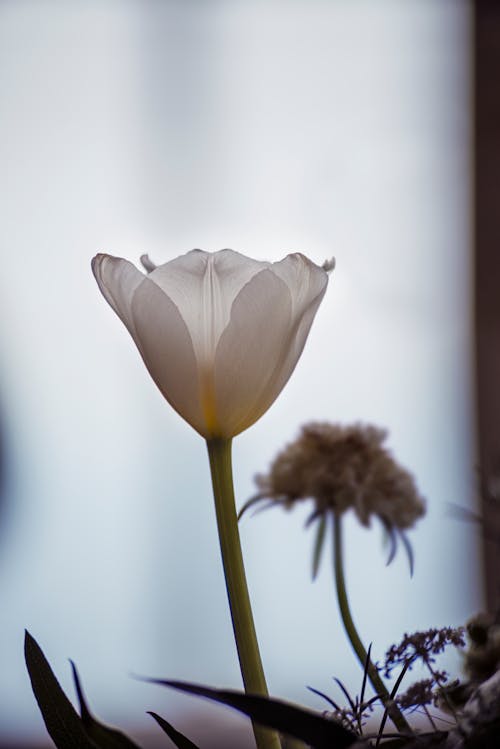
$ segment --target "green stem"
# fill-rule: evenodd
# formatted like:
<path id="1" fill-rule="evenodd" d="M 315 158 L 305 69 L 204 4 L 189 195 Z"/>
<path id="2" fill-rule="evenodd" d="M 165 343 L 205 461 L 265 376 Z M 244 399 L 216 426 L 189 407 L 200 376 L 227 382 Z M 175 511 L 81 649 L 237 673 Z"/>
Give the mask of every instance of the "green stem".
<path id="1" fill-rule="evenodd" d="M 233 628 L 241 671 L 246 693 L 268 696 L 267 688 L 256 635 L 244 567 L 237 521 L 232 474 L 231 451 L 231 439 L 213 439 L 207 440 L 220 545 Z M 281 745 L 277 733 L 253 723 L 253 729 L 258 749 L 280 749 Z"/>
<path id="2" fill-rule="evenodd" d="M 391 699 L 390 695 L 385 685 L 380 677 L 377 669 L 371 661 L 355 627 L 351 614 L 348 600 L 345 582 L 343 564 L 342 531 L 341 518 L 339 514 L 335 512 L 334 517 L 334 568 L 338 602 L 345 630 L 363 669 L 367 666 L 367 674 L 374 689 L 387 709 L 389 716 L 399 731 L 411 734 L 411 729 L 398 707 Z"/>

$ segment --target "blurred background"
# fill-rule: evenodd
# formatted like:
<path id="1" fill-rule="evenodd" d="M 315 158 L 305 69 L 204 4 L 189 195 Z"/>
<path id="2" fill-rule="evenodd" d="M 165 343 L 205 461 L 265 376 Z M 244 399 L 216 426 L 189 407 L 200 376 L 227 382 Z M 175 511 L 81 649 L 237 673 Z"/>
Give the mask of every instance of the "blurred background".
<path id="1" fill-rule="evenodd" d="M 105 303 L 90 272 L 90 258 L 100 250 L 136 261 L 144 251 L 158 264 L 194 248 L 232 248 L 256 258 L 274 260 L 298 250 L 320 263 L 334 255 L 338 263 L 297 370 L 282 395 L 261 421 L 234 442 L 234 469 L 239 505 L 254 492 L 253 479 L 307 420 L 372 423 L 388 428 L 390 449 L 416 477 L 429 513 L 411 535 L 417 562 L 412 580 L 402 553 L 387 569 L 380 527 L 364 530 L 351 521 L 347 529 L 347 575 L 354 616 L 376 659 L 406 631 L 461 624 L 483 605 L 479 530 L 451 515 L 450 503 L 475 511 L 477 497 L 472 325 L 471 110 L 471 8 L 458 0 L 269 0 L 72 0 L 4 0 L 0 4 L 0 164 L 2 274 L 0 280 L 0 402 L 2 465 L 0 517 L 0 745 L 41 744 L 47 739 L 23 663 L 24 627 L 39 641 L 65 689 L 73 696 L 68 657 L 76 660 L 90 702 L 100 716 L 138 738 L 155 728 L 145 710 L 156 710 L 200 742 L 214 720 L 225 718 L 236 732 L 247 723 L 224 709 L 138 682 L 130 674 L 168 677 L 239 689 L 240 683 L 218 548 L 205 444 L 166 404 L 149 377 L 129 335 Z M 326 706 L 305 687 L 311 685 L 340 699 L 331 678 L 336 675 L 356 694 L 362 676 L 340 626 L 329 563 L 311 584 L 312 533 L 305 531 L 305 512 L 269 512 L 242 520 L 241 532 L 257 628 L 271 693 L 321 710 Z"/>

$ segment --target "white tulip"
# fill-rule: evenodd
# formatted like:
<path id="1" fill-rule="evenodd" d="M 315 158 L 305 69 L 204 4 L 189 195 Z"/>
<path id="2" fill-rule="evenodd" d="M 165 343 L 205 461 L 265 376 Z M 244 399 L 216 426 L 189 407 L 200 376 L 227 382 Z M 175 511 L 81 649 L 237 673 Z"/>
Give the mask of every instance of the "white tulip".
<path id="1" fill-rule="evenodd" d="M 92 268 L 101 292 L 130 332 L 153 379 L 166 399 L 185 420 L 206 439 L 234 437 L 260 418 L 278 396 L 293 371 L 302 351 L 315 314 L 327 287 L 329 264 L 319 267 L 299 253 L 289 255 L 277 263 L 256 261 L 231 250 L 210 253 L 194 250 L 184 255 L 153 269 L 146 276 L 125 259 L 99 254 L 92 260 Z"/>

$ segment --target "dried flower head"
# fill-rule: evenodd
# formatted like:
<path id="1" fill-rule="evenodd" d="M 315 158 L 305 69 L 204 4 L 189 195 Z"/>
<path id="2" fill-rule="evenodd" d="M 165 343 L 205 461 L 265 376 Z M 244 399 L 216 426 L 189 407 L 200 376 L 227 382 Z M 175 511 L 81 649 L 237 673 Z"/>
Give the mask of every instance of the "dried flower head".
<path id="1" fill-rule="evenodd" d="M 444 627 L 440 629 L 434 628 L 424 631 L 409 634 L 405 634 L 400 644 L 391 646 L 387 652 L 385 658 L 384 669 L 386 678 L 390 677 L 392 669 L 397 666 L 412 667 L 413 663 L 420 660 L 429 667 L 433 664 L 436 656 L 443 652 L 448 645 L 452 645 L 458 648 L 463 648 L 465 644 L 463 627 L 454 628 L 450 627 Z M 439 682 L 445 681 L 447 677 L 446 672 L 433 672 L 434 677 L 439 674 Z"/>
<path id="2" fill-rule="evenodd" d="M 256 476 L 256 482 L 259 490 L 258 499 L 267 498 L 281 502 L 286 507 L 291 507 L 300 500 L 313 499 L 316 506 L 315 516 L 322 515 L 329 511 L 341 514 L 352 508 L 363 525 L 369 526 L 372 515 L 378 516 L 388 528 L 407 529 L 425 512 L 425 502 L 418 493 L 414 480 L 410 473 L 398 465 L 390 453 L 383 445 L 387 434 L 385 430 L 369 425 L 344 426 L 327 423 L 310 423 L 303 426 L 298 439 L 286 446 L 273 462 L 268 473 Z"/>
<path id="3" fill-rule="evenodd" d="M 500 614 L 479 613 L 467 622 L 466 627 L 470 645 L 465 654 L 464 667 L 465 672 L 473 682 L 483 682 L 492 676 L 500 667 Z"/>
<path id="4" fill-rule="evenodd" d="M 412 684 L 403 694 L 399 695 L 396 700 L 398 705 L 403 709 L 414 709 L 432 704 L 434 701 L 434 695 L 435 679 L 423 679 Z"/>

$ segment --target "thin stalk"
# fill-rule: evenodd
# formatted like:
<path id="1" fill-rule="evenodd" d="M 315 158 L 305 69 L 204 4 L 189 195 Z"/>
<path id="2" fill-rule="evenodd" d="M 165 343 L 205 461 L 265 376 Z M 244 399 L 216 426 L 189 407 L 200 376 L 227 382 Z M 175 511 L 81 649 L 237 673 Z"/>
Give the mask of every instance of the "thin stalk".
<path id="1" fill-rule="evenodd" d="M 436 724 L 428 710 L 426 706 L 424 704 L 423 706 L 423 710 L 427 717 L 430 723 L 433 730 L 436 731 L 438 730 Z"/>
<path id="2" fill-rule="evenodd" d="M 433 678 L 439 692 L 451 713 L 455 719 L 458 726 L 459 720 L 455 707 L 450 699 L 448 694 L 446 690 L 441 683 L 437 675 L 431 665 L 430 661 L 426 658 L 423 659 L 430 673 Z"/>
<path id="3" fill-rule="evenodd" d="M 247 693 L 267 696 L 268 692 L 257 640 L 244 568 L 235 504 L 232 473 L 231 450 L 231 439 L 214 439 L 207 440 L 220 545 L 233 628 L 244 687 Z M 277 733 L 253 723 L 253 729 L 258 749 L 282 749 Z"/>
<path id="4" fill-rule="evenodd" d="M 402 732 L 411 734 L 411 728 L 397 706 L 391 699 L 390 695 L 385 685 L 380 677 L 377 669 L 371 661 L 355 627 L 350 610 L 346 589 L 343 564 L 342 531 L 341 518 L 338 513 L 334 513 L 334 571 L 338 602 L 345 630 L 363 669 L 367 670 L 368 677 L 375 691 L 379 696 L 395 726 Z"/>

